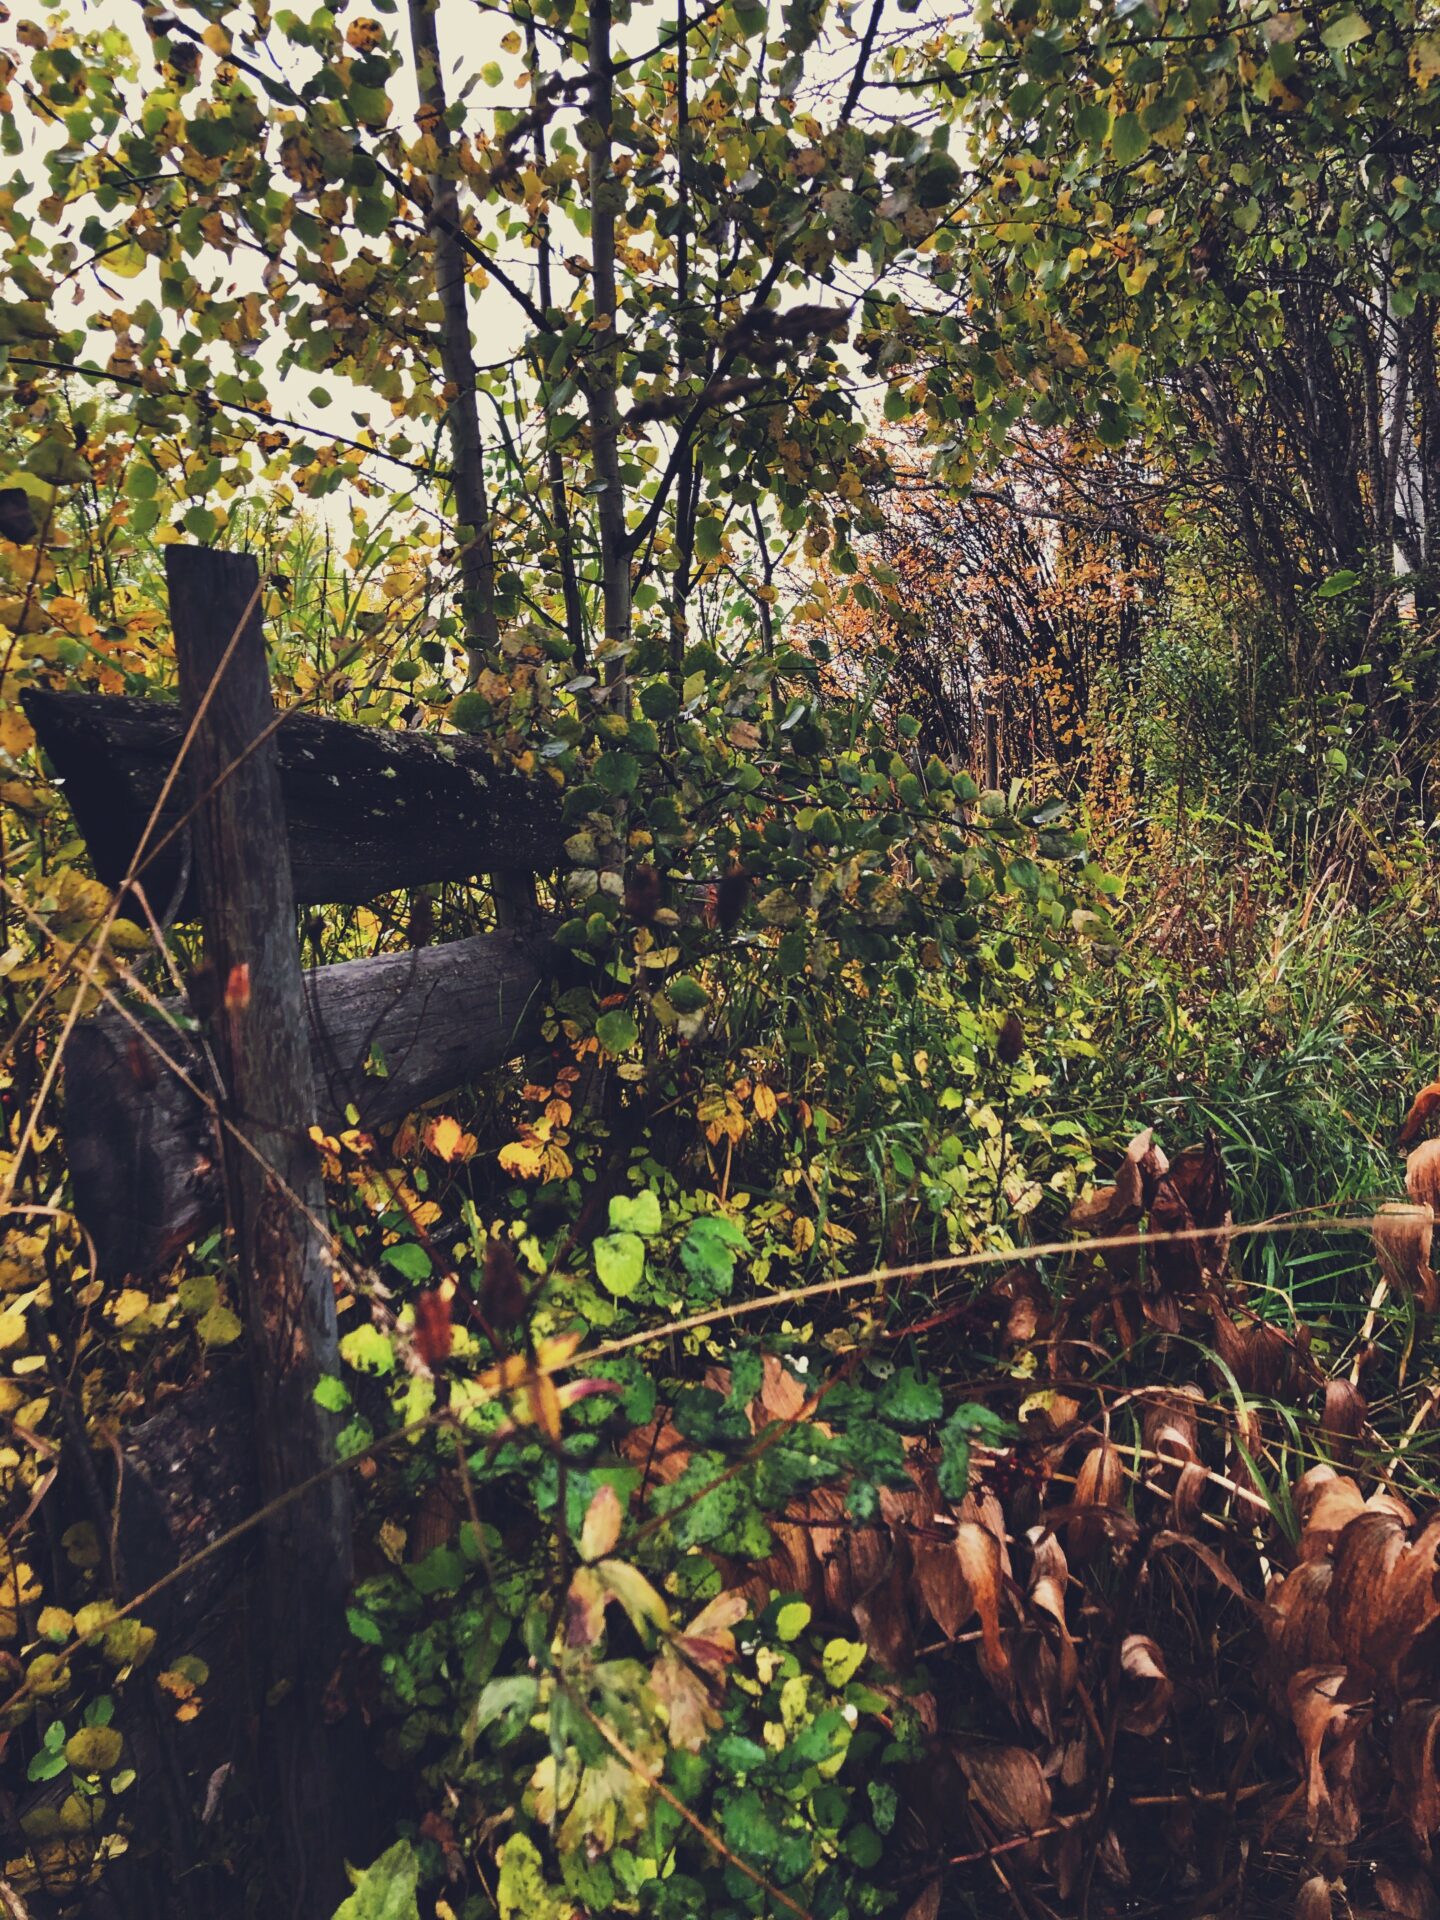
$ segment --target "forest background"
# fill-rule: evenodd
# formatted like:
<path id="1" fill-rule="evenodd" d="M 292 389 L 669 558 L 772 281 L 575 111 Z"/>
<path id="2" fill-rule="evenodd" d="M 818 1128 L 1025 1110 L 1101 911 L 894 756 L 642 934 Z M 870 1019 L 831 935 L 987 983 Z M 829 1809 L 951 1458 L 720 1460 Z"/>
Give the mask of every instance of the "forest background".
<path id="1" fill-rule="evenodd" d="M 4 993 L 0 1629 L 0 1900 L 11 1917 L 281 1912 L 358 1920 L 573 1920 L 577 1916 L 1440 1914 L 1437 1482 L 1435 1024 L 1440 16 L 1417 0 L 1029 0 L 537 5 L 284 10 L 186 3 L 0 12 L 0 408 L 0 973 Z M 316 968 L 490 934 L 543 951 L 543 981 L 500 1065 L 395 1124 L 352 1113 L 298 1145 L 324 1172 L 332 1331 L 302 1357 L 317 1490 L 252 1486 L 245 1258 L 219 1227 L 117 1268 L 84 1218 L 67 1153 L 88 1089 L 67 1060 L 101 1008 L 162 1007 L 174 1043 L 206 1045 L 225 1124 L 225 1046 L 248 985 L 210 978 L 190 910 L 102 884 L 31 717 L 46 689 L 174 700 L 166 550 L 198 543 L 256 558 L 276 707 L 479 746 L 518 784 L 513 838 L 558 837 L 534 883 L 479 846 L 474 876 L 297 914 L 300 949 Z M 197 1512 L 205 1553 L 161 1556 L 131 1518 L 164 1464 Z M 272 1603 L 287 1586 L 321 1637 L 290 1645 Z M 222 1527 L 195 1462 L 212 1460 L 241 1517 Z M 341 1552 L 304 1531 L 321 1497 Z"/>

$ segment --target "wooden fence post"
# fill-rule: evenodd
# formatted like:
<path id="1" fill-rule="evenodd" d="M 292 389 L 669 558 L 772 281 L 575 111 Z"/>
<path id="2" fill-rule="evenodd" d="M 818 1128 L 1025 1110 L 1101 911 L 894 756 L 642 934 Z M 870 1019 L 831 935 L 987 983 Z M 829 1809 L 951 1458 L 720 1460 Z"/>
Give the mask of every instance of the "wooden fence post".
<path id="1" fill-rule="evenodd" d="M 316 1105 L 279 769 L 261 611 L 258 567 L 249 556 L 174 544 L 165 553 L 183 716 L 195 729 L 185 758 L 188 790 L 199 811 L 190 826 L 200 887 L 206 956 L 216 989 L 212 1036 L 222 1076 L 226 1181 L 238 1245 L 253 1384 L 259 1488 L 263 1501 L 274 1502 L 335 1460 L 334 1423 L 313 1398 L 318 1378 L 338 1370 L 336 1317 L 321 1169 L 309 1133 Z M 343 1646 L 343 1605 L 351 1578 L 350 1502 L 346 1477 L 338 1474 L 279 1508 L 264 1527 L 260 1607 L 265 1661 L 261 1714 L 264 1813 L 277 1881 L 272 1908 L 304 1920 L 327 1920 L 344 1892 L 342 1810 L 335 1736 L 326 1727 L 322 1700 Z"/>

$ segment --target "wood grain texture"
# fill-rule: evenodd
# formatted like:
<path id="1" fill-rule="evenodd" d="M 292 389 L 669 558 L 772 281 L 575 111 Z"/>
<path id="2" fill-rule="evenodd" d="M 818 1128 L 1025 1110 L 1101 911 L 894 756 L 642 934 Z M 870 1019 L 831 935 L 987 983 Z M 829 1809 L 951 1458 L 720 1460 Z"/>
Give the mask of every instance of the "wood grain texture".
<path id="1" fill-rule="evenodd" d="M 390 890 L 472 878 L 479 873 L 526 874 L 551 870 L 561 860 L 560 808 L 553 785 L 497 769 L 480 743 L 465 736 L 398 732 L 295 712 L 286 714 L 275 732 L 294 897 L 299 904 L 364 903 Z M 23 696 L 24 709 L 57 774 L 101 881 L 113 888 L 123 880 L 183 735 L 183 715 L 176 704 L 149 699 L 32 689 Z M 179 836 L 164 844 L 141 876 L 156 917 L 164 914 L 184 876 Z M 178 782 L 149 844 L 161 844 L 187 809 L 192 795 Z M 200 890 L 193 864 L 178 905 L 178 918 L 193 918 L 200 909 Z"/>
<path id="2" fill-rule="evenodd" d="M 194 726 L 182 783 L 196 808 L 192 830 L 207 961 L 223 994 L 210 1034 L 222 1077 L 222 1108 L 250 1150 L 225 1137 L 221 1156 L 237 1243 L 255 1413 L 259 1494 L 274 1509 L 264 1526 L 259 1596 L 267 1702 L 261 1799 L 274 1853 L 274 1906 L 295 1916 L 328 1914 L 343 1886 L 344 1840 L 340 1756 L 324 1722 L 324 1693 L 344 1646 L 344 1604 L 351 1582 L 351 1516 L 348 1481 L 337 1473 L 298 1496 L 294 1490 L 335 1462 L 335 1419 L 315 1403 L 318 1380 L 340 1368 L 322 1172 L 309 1134 L 317 1111 L 272 703 L 261 622 L 258 567 L 250 556 L 175 545 L 165 550 L 183 717 Z"/>
<path id="3" fill-rule="evenodd" d="M 366 1128 L 393 1124 L 422 1104 L 522 1054 L 537 1034 L 544 941 L 509 932 L 310 970 L 301 976 L 318 1122 L 330 1130 L 346 1124 L 345 1108 L 353 1102 Z M 141 1032 L 122 1014 L 109 1011 L 78 1025 L 66 1051 L 64 1125 L 76 1212 L 95 1242 L 101 1273 L 108 1278 L 155 1275 L 187 1243 L 225 1218 L 215 1129 L 203 1101 L 169 1069 L 174 1060 L 198 1087 L 208 1086 L 201 1050 L 183 1029 L 135 1009 Z M 172 1022 L 186 1011 L 173 1000 L 164 1004 Z"/>

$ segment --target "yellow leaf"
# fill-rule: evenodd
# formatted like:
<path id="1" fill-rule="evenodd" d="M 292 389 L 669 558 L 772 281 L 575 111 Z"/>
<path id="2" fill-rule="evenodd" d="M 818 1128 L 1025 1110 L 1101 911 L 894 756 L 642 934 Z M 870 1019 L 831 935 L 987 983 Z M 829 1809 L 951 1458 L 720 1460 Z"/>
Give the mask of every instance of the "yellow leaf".
<path id="1" fill-rule="evenodd" d="M 105 1726 L 93 1726 L 80 1729 L 65 1744 L 66 1759 L 80 1772 L 97 1773 L 112 1770 L 118 1763 L 123 1750 L 123 1737 L 116 1728 Z"/>
<path id="2" fill-rule="evenodd" d="M 463 1131 L 458 1122 L 449 1116 L 435 1120 L 429 1128 L 428 1143 L 432 1151 L 440 1158 L 448 1162 L 455 1157 L 463 1138 Z"/>
<path id="3" fill-rule="evenodd" d="M 534 1140 L 522 1140 L 510 1143 L 500 1151 L 498 1156 L 501 1169 L 522 1179 L 534 1179 L 539 1175 L 546 1156 L 546 1149 L 541 1142 Z"/>
<path id="4" fill-rule="evenodd" d="M 34 745 L 35 736 L 22 711 L 16 706 L 0 707 L 0 748 L 12 757 L 18 757 Z"/>
<path id="5" fill-rule="evenodd" d="M 1434 77 L 1440 73 L 1440 33 L 1428 33 L 1417 38 L 1411 48 L 1409 56 L 1409 69 L 1412 78 L 1423 91 Z"/>
<path id="6" fill-rule="evenodd" d="M 755 1086 L 753 1097 L 753 1106 L 757 1117 L 764 1121 L 769 1121 L 774 1119 L 778 1110 L 778 1103 L 774 1090 L 762 1082 Z"/>

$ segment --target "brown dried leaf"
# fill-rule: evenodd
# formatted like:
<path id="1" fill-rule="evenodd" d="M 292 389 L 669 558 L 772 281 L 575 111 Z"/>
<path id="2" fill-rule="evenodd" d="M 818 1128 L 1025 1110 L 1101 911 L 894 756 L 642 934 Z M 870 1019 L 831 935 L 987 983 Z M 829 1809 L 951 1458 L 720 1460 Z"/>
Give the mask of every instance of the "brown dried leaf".
<path id="1" fill-rule="evenodd" d="M 1375 1874 L 1375 1891 L 1386 1913 L 1400 1916 L 1402 1920 L 1440 1920 L 1440 1898 L 1429 1875 L 1424 1869 L 1381 1866 Z"/>
<path id="2" fill-rule="evenodd" d="M 1174 1689 L 1165 1668 L 1163 1652 L 1158 1643 L 1149 1636 L 1133 1633 L 1126 1636 L 1121 1648 L 1121 1667 L 1123 1678 L 1123 1702 L 1119 1723 L 1125 1730 L 1141 1736 L 1150 1736 L 1157 1732 L 1168 1716 Z"/>
<path id="3" fill-rule="evenodd" d="M 1351 1708 L 1340 1696 L 1350 1676 L 1344 1666 L 1324 1666 L 1304 1669 L 1294 1675 L 1287 1686 L 1287 1698 L 1292 1720 L 1302 1748 L 1306 1781 L 1307 1824 L 1312 1833 L 1318 1828 L 1323 1814 L 1330 1808 L 1330 1795 L 1321 1761 L 1321 1751 L 1327 1732 L 1344 1722 Z"/>
<path id="4" fill-rule="evenodd" d="M 1104 1830 L 1097 1852 L 1096 1860 L 1097 1872 L 1102 1880 L 1119 1889 L 1128 1889 L 1132 1882 L 1130 1868 L 1119 1836 L 1112 1825 Z"/>
<path id="5" fill-rule="evenodd" d="M 1433 1519 L 1414 1542 L 1403 1545 L 1391 1564 L 1377 1611 L 1365 1643 L 1368 1661 L 1399 1693 L 1409 1690 L 1401 1683 L 1409 1674 L 1422 1675 L 1433 1670 L 1434 1630 L 1440 1621 L 1440 1515 Z"/>
<path id="6" fill-rule="evenodd" d="M 1333 1570 L 1329 1557 L 1305 1561 L 1291 1571 L 1271 1594 L 1270 1637 L 1274 1677 L 1283 1691 L 1291 1676 L 1300 1671 L 1331 1666 L 1338 1662 L 1338 1652 L 1330 1626 L 1330 1592 Z"/>
<path id="7" fill-rule="evenodd" d="M 1322 1418 L 1322 1430 L 1333 1438 L 1343 1440 L 1358 1437 L 1363 1429 L 1368 1404 L 1357 1387 L 1348 1379 L 1335 1379 L 1326 1382 Z"/>
<path id="8" fill-rule="evenodd" d="M 1381 1274 L 1393 1292 L 1404 1297 L 1414 1297 L 1423 1312 L 1434 1312 L 1440 1303 L 1440 1284 L 1431 1266 L 1434 1219 L 1428 1197 L 1422 1204 L 1386 1203 L 1379 1208 L 1371 1230 Z M 1440 1148 L 1440 1142 L 1428 1142 L 1425 1147 Z M 1416 1149 L 1417 1155 L 1426 1149 Z"/>
<path id="9" fill-rule="evenodd" d="M 1440 1081 L 1433 1081 L 1423 1088 L 1414 1098 L 1408 1111 L 1396 1143 L 1403 1149 L 1409 1147 L 1417 1140 L 1440 1108 Z"/>
<path id="10" fill-rule="evenodd" d="M 1081 1231 L 1112 1234 L 1139 1220 L 1168 1165 L 1163 1152 L 1153 1144 L 1153 1130 L 1145 1129 L 1130 1142 L 1113 1185 L 1101 1188 L 1072 1205 L 1069 1216 L 1069 1226 Z"/>
<path id="11" fill-rule="evenodd" d="M 983 1665 L 992 1681 L 1009 1677 L 1009 1657 L 1000 1625 L 1000 1612 L 1003 1578 L 1000 1544 L 994 1533 L 977 1522 L 966 1520 L 957 1525 L 954 1550 L 965 1594 L 965 1620 L 978 1614 L 982 1636 Z"/>
<path id="12" fill-rule="evenodd" d="M 959 1747 L 956 1755 L 973 1799 L 995 1830 L 1005 1838 L 1038 1832 L 1050 1824 L 1051 1794 L 1036 1756 L 1026 1748 L 986 1745 L 976 1742 Z"/>
<path id="13" fill-rule="evenodd" d="M 1393 1779 L 1392 1807 L 1395 1814 L 1409 1823 L 1418 1848 L 1428 1853 L 1432 1838 L 1440 1827 L 1440 1706 L 1431 1701 L 1415 1701 L 1406 1706 L 1398 1716 L 1391 1744 Z"/>
<path id="14" fill-rule="evenodd" d="M 1093 1447 L 1081 1462 L 1076 1475 L 1073 1504 L 1076 1514 L 1067 1527 L 1066 1550 L 1071 1560 L 1085 1561 L 1094 1556 L 1104 1536 L 1104 1521 L 1087 1513 L 1086 1509 L 1108 1509 L 1120 1506 L 1125 1482 L 1123 1464 L 1119 1450 L 1106 1439 Z"/>
<path id="15" fill-rule="evenodd" d="M 1171 1522 L 1177 1532 L 1185 1533 L 1198 1517 L 1207 1482 L 1207 1474 L 1200 1463 L 1196 1408 L 1204 1404 L 1204 1394 L 1198 1385 L 1188 1383 L 1149 1402 L 1143 1418 L 1144 1447 L 1161 1457 L 1149 1476 L 1162 1489 L 1168 1486 L 1171 1491 Z"/>
<path id="16" fill-rule="evenodd" d="M 1332 1920 L 1333 1908 L 1329 1884 L 1323 1875 L 1313 1875 L 1302 1884 L 1297 1897 L 1295 1909 L 1295 1920 Z"/>
<path id="17" fill-rule="evenodd" d="M 1414 1147 L 1406 1157 L 1406 1190 L 1414 1204 L 1430 1207 L 1433 1215 L 1440 1207 L 1440 1140 L 1427 1140 Z"/>
<path id="18" fill-rule="evenodd" d="M 769 1353 L 762 1355 L 762 1386 L 758 1398 L 760 1407 L 771 1421 L 791 1422 L 797 1420 L 808 1399 L 800 1379 L 786 1368 L 778 1357 Z"/>
<path id="19" fill-rule="evenodd" d="M 1356 1665 L 1370 1665 L 1370 1647 L 1384 1614 L 1390 1576 L 1406 1547 L 1404 1526 L 1393 1513 L 1368 1510 L 1347 1523 L 1335 1542 L 1330 1597 L 1330 1627 L 1342 1658 Z"/>
<path id="20" fill-rule="evenodd" d="M 880 1527 L 842 1527 L 824 1530 L 825 1546 L 818 1535 L 813 1543 L 821 1562 L 824 1608 L 829 1616 L 842 1619 L 855 1614 L 859 1597 L 869 1592 L 896 1564 L 897 1543 Z M 840 1496 L 835 1497 L 842 1522 L 846 1518 Z"/>
<path id="21" fill-rule="evenodd" d="M 983 1488 L 977 1493 L 973 1491 L 967 1493 L 957 1512 L 957 1520 L 974 1522 L 989 1531 L 995 1538 L 999 1547 L 1001 1571 L 1006 1579 L 1012 1577 L 1012 1566 L 1006 1541 L 1007 1518 L 998 1496 L 988 1488 Z"/>
<path id="22" fill-rule="evenodd" d="M 1254 1608 L 1258 1605 L 1247 1592 L 1232 1570 L 1213 1548 L 1190 1533 L 1167 1530 L 1154 1535 L 1152 1550 L 1160 1551 L 1176 1548 L 1184 1549 L 1201 1562 L 1218 1583 L 1248 1607 Z"/>
<path id="23" fill-rule="evenodd" d="M 665 1711 L 669 1744 L 676 1749 L 696 1753 L 702 1750 L 710 1734 L 723 1723 L 716 1702 L 718 1688 L 696 1673 L 669 1644 L 662 1648 L 651 1669 L 651 1685 L 656 1698 Z"/>
<path id="24" fill-rule="evenodd" d="M 1341 1476 L 1329 1465 L 1320 1465 L 1307 1471 L 1296 1485 L 1293 1497 L 1303 1525 L 1301 1552 L 1307 1557 L 1329 1552 L 1337 1536 L 1349 1522 L 1365 1511 L 1365 1502 L 1357 1483 L 1347 1476 Z"/>
<path id="25" fill-rule="evenodd" d="M 920 1598 L 940 1632 L 948 1639 L 954 1639 L 969 1616 L 967 1609 L 969 1599 L 955 1551 L 953 1534 L 947 1529 L 932 1528 L 912 1536 L 912 1552 L 916 1584 Z"/>
<path id="26" fill-rule="evenodd" d="M 1152 1234 L 1173 1233 L 1196 1229 L 1217 1229 L 1203 1238 L 1173 1241 L 1153 1247 L 1151 1256 L 1155 1273 L 1162 1286 L 1183 1296 L 1196 1292 L 1224 1270 L 1228 1249 L 1227 1229 L 1231 1220 L 1228 1183 L 1217 1136 L 1212 1128 L 1203 1144 L 1183 1149 L 1157 1187 L 1151 1206 L 1149 1224 Z"/>
<path id="27" fill-rule="evenodd" d="M 668 1416 L 657 1415 L 655 1419 L 625 1434 L 618 1443 L 618 1450 L 627 1463 L 640 1467 L 648 1484 L 670 1485 L 681 1476 L 690 1463 L 691 1450 Z"/>
<path id="28" fill-rule="evenodd" d="M 746 1595 L 737 1588 L 721 1592 L 703 1608 L 688 1625 L 680 1637 L 680 1644 L 689 1659 L 713 1678 L 722 1678 L 735 1656 L 736 1646 L 732 1628 L 746 1617 L 750 1609 Z"/>
<path id="29" fill-rule="evenodd" d="M 936 1920 L 939 1912 L 943 1882 L 939 1878 L 930 1882 L 906 1910 L 903 1920 Z"/>
<path id="30" fill-rule="evenodd" d="M 913 1661 L 914 1637 L 905 1598 L 905 1584 L 901 1568 L 893 1560 L 879 1578 L 854 1600 L 851 1612 L 871 1652 L 883 1667 L 894 1673 L 906 1672 Z"/>

